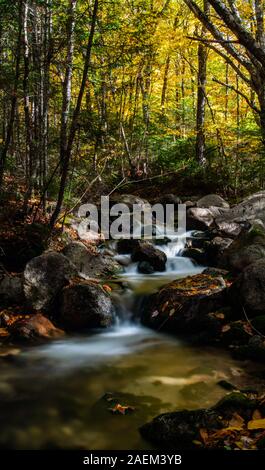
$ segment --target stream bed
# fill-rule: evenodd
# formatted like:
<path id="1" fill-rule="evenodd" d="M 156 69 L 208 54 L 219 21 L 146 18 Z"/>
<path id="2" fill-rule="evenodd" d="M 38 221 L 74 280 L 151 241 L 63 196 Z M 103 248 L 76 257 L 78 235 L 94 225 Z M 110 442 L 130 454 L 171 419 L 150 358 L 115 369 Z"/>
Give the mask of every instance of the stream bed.
<path id="1" fill-rule="evenodd" d="M 261 388 L 262 384 L 255 376 L 253 363 L 234 360 L 227 352 L 216 348 L 190 346 L 183 341 L 145 328 L 136 321 L 132 321 L 135 306 L 141 295 L 152 292 L 171 280 L 200 272 L 203 268 L 194 265 L 192 261 L 181 257 L 179 245 L 163 248 L 168 251 L 167 272 L 147 276 L 139 274 L 135 265 L 129 265 L 121 277 L 128 287 L 120 301 L 123 313 L 115 326 L 109 330 L 73 336 L 39 346 L 23 348 L 15 355 L 0 358 L 0 447 L 16 449 L 102 449 L 106 450 L 131 449 L 151 449 L 150 445 L 141 438 L 137 428 L 160 413 L 179 409 L 192 409 L 211 406 L 226 393 L 217 382 L 225 380 L 240 388 Z M 113 413 L 114 403 L 130 407 L 130 412 L 126 415 Z"/>

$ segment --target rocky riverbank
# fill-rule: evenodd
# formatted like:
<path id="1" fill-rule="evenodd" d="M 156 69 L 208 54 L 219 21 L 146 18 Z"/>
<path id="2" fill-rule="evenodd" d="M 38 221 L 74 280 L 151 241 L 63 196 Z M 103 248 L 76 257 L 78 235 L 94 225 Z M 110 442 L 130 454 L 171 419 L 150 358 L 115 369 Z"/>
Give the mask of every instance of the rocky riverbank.
<path id="1" fill-rule="evenodd" d="M 182 255 L 205 267 L 202 273 L 176 280 L 164 285 L 154 294 L 146 298 L 142 304 L 139 316 L 144 325 L 159 331 L 165 331 L 200 345 L 211 345 L 228 349 L 237 358 L 263 362 L 265 357 L 265 217 L 265 192 L 260 192 L 231 207 L 224 199 L 217 195 L 209 195 L 199 199 L 186 200 L 188 229 L 192 232 L 183 251 Z M 119 240 L 115 251 L 104 242 L 102 237 L 79 240 L 75 231 L 75 240 L 71 240 L 68 234 L 55 250 L 55 244 L 37 242 L 31 257 L 28 244 L 22 256 L 18 253 L 18 266 L 22 269 L 17 273 L 12 269 L 16 264 L 15 257 L 6 239 L 0 282 L 0 338 L 3 345 L 19 343 L 34 344 L 60 338 L 70 333 L 109 328 L 115 321 L 115 296 L 112 291 L 112 280 L 122 273 L 123 266 L 131 262 L 135 263 L 139 272 L 148 275 L 166 270 L 167 257 L 157 244 L 142 240 Z M 188 446 L 223 447 L 233 448 L 262 447 L 264 423 L 264 398 L 256 393 L 234 390 L 232 396 L 232 411 L 223 413 L 219 405 L 210 409 L 194 411 L 180 411 L 156 418 L 152 423 L 142 427 L 141 432 L 144 437 L 159 446 L 169 446 L 179 441 Z M 175 195 L 168 195 L 160 202 L 177 204 L 182 201 Z M 123 199 L 131 204 L 139 203 L 139 199 L 126 194 Z M 16 242 L 12 239 L 13 251 Z M 165 244 L 171 240 L 162 240 Z M 191 427 L 195 419 L 197 424 Z"/>

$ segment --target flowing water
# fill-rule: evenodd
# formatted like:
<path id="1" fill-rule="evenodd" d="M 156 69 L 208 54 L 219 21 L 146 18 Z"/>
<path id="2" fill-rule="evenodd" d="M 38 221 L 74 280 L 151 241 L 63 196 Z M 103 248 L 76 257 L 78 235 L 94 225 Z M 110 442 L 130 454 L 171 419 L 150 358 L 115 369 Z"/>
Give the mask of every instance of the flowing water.
<path id="1" fill-rule="evenodd" d="M 212 348 L 191 346 L 175 338 L 149 330 L 130 320 L 135 312 L 137 300 L 143 294 L 152 292 L 170 280 L 201 272 L 203 268 L 194 265 L 192 261 L 181 256 L 184 240 L 177 239 L 169 245 L 161 247 L 168 254 L 167 272 L 147 276 L 137 273 L 136 265 L 130 264 L 121 277 L 128 287 L 119 301 L 121 313 L 120 319 L 112 329 L 53 342 L 42 346 L 23 349 L 17 356 L 0 359 L 0 447 L 22 449 L 52 449 L 56 448 L 87 449 L 147 449 L 151 446 L 140 438 L 138 427 L 162 412 L 186 408 L 191 409 L 210 406 L 225 394 L 217 383 L 224 378 L 238 386 L 253 387 L 252 364 L 235 361 L 224 351 Z M 116 403 L 132 408 L 128 414 L 114 414 L 112 410 Z"/>

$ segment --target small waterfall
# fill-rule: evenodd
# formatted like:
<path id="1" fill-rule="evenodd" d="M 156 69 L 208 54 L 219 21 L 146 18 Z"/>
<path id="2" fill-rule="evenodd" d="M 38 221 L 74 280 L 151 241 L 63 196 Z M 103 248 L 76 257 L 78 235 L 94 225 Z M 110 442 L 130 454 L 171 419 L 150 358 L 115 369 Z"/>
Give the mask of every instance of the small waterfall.
<path id="1" fill-rule="evenodd" d="M 167 257 L 166 272 L 156 272 L 150 275 L 142 274 L 138 272 L 137 263 L 129 263 L 130 255 L 122 255 L 124 262 L 124 272 L 122 276 L 123 278 L 127 278 L 130 284 L 134 283 L 138 284 L 148 279 L 152 282 L 160 278 L 162 284 L 178 278 L 200 273 L 205 268 L 197 265 L 192 259 L 182 256 L 183 250 L 184 250 L 187 238 L 192 238 L 192 232 L 187 232 L 182 235 L 178 236 L 174 233 L 171 238 L 170 233 L 166 235 L 170 242 L 157 246 L 157 248 L 164 252 Z M 118 254 L 117 258 L 121 256 Z"/>

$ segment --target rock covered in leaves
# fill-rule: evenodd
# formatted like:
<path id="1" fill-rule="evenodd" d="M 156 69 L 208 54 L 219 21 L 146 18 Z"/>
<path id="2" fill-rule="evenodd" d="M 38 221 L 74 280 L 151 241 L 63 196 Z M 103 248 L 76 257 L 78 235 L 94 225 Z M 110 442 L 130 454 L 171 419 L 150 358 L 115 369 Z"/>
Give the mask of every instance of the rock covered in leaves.
<path id="1" fill-rule="evenodd" d="M 68 282 L 77 275 L 77 271 L 74 265 L 62 254 L 55 252 L 47 252 L 42 255 L 31 260 L 26 266 L 24 273 L 24 291 L 27 302 L 32 309 L 37 310 L 48 311 L 51 307 L 57 295 Z"/>
<path id="2" fill-rule="evenodd" d="M 187 333 L 198 332 L 206 328 L 209 322 L 208 314 L 215 311 L 225 303 L 226 284 L 222 276 L 212 276 L 204 274 L 199 274 L 181 280 L 177 280 L 163 287 L 147 301 L 142 312 L 142 322 L 146 325 L 155 329 L 164 330 L 176 333 Z"/>
<path id="3" fill-rule="evenodd" d="M 47 318 L 41 314 L 35 314 L 37 315 L 32 315 L 28 318 L 18 320 L 11 326 L 10 331 L 12 339 L 17 341 L 34 342 L 42 340 L 61 338 L 65 333 L 60 329 L 54 326 L 52 322 Z"/>
<path id="4" fill-rule="evenodd" d="M 115 273 L 120 271 L 120 266 L 111 256 L 103 255 L 98 251 L 91 252 L 82 242 L 74 241 L 69 244 L 64 248 L 63 252 L 66 257 L 70 260 L 77 269 L 80 276 L 86 278 L 107 277 Z"/>
<path id="5" fill-rule="evenodd" d="M 244 268 L 257 261 L 265 258 L 265 230 L 263 226 L 259 223 L 254 223 L 249 230 L 243 230 L 239 236 L 223 251 L 222 256 L 220 260 L 220 265 L 226 268 L 235 272 L 241 272 Z"/>
<path id="6" fill-rule="evenodd" d="M 137 245 L 134 249 L 131 257 L 133 262 L 148 262 L 152 266 L 155 271 L 161 271 L 159 272 L 165 271 L 166 267 L 167 257 L 165 253 L 157 248 L 149 242 L 139 241 Z"/>
<path id="7" fill-rule="evenodd" d="M 260 396 L 256 393 L 243 393 L 238 391 L 234 391 L 228 394 L 213 407 L 208 409 L 177 411 L 160 415 L 155 418 L 150 422 L 142 426 L 139 431 L 143 438 L 160 448 L 175 448 L 180 445 L 182 448 L 189 449 L 211 448 L 214 449 L 254 449 L 265 448 L 262 439 L 264 435 L 265 423 L 265 395 Z"/>
<path id="8" fill-rule="evenodd" d="M 210 429 L 215 431 L 222 428 L 223 424 L 219 416 L 219 412 L 212 410 L 203 409 L 191 411 L 185 410 L 162 414 L 140 428 L 140 432 L 143 438 L 162 448 L 174 448 L 180 446 L 186 448 L 195 448 L 194 440 L 200 440 L 200 429 Z"/>
<path id="9" fill-rule="evenodd" d="M 111 326 L 114 320 L 114 309 L 110 298 L 100 286 L 98 285 L 86 282 L 82 282 L 71 285 L 64 288 L 61 294 L 60 309 L 58 320 L 63 327 L 70 330 L 81 330 L 85 328 L 105 328 Z"/>

